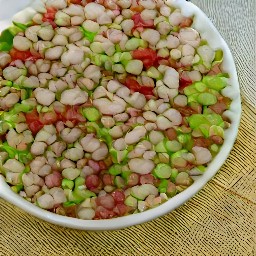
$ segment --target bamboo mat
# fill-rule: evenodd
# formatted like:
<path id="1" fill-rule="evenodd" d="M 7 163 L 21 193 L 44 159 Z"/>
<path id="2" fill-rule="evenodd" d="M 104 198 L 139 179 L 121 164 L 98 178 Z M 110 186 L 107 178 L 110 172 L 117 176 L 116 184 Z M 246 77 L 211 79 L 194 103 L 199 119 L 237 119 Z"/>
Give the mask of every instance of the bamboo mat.
<path id="1" fill-rule="evenodd" d="M 241 86 L 243 111 L 239 133 L 234 147 L 227 161 L 212 181 L 208 183 L 200 193 L 183 206 L 168 215 L 145 224 L 136 226 L 118 231 L 106 232 L 94 232 L 78 231 L 59 227 L 40 220 L 25 213 L 7 202 L 0 200 L 0 256 L 42 255 L 49 256 L 62 256 L 66 255 L 85 256 L 89 255 L 100 256 L 161 255 L 165 256 L 174 255 L 220 255 L 251 256 L 256 255 L 256 145 L 255 141 L 256 121 L 256 76 L 255 21 L 256 0 L 234 0 L 230 1 L 216 0 L 193 0 L 212 20 L 230 46 L 235 59 Z"/>

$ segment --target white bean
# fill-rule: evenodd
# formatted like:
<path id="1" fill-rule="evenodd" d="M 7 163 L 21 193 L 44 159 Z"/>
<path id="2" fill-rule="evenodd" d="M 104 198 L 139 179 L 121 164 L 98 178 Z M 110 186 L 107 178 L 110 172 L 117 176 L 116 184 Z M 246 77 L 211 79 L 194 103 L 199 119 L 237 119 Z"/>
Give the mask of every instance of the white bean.
<path id="1" fill-rule="evenodd" d="M 52 41 L 55 46 L 59 45 L 57 46 L 64 46 L 68 44 L 68 40 L 66 36 L 62 35 L 60 35 L 56 34 L 52 40 Z"/>
<path id="2" fill-rule="evenodd" d="M 160 33 L 157 31 L 153 29 L 145 29 L 141 34 L 141 38 L 146 41 L 153 46 L 155 46 L 160 39 Z"/>
<path id="3" fill-rule="evenodd" d="M 122 21 L 121 25 L 122 27 L 122 29 L 126 35 L 131 35 L 132 28 L 134 27 L 134 21 L 130 19 L 125 19 L 127 20 Z"/>
<path id="4" fill-rule="evenodd" d="M 112 117 L 108 116 L 103 116 L 101 119 L 101 123 L 105 126 L 103 127 L 109 128 L 113 127 L 115 125 L 115 121 Z"/>
<path id="5" fill-rule="evenodd" d="M 179 106 L 184 107 L 187 105 L 187 97 L 184 95 L 179 95 L 174 98 L 174 103 Z"/>
<path id="6" fill-rule="evenodd" d="M 118 114 L 114 116 L 114 120 L 117 122 L 125 122 L 129 119 L 129 115 L 126 113 L 120 113 L 122 114 Z"/>
<path id="7" fill-rule="evenodd" d="M 179 86 L 179 74 L 176 70 L 172 68 L 168 68 L 165 72 L 164 76 L 163 81 L 169 88 L 172 88 L 177 89 Z"/>
<path id="8" fill-rule="evenodd" d="M 25 75 L 26 75 L 26 70 L 24 69 L 19 69 L 15 67 L 11 66 L 6 67 L 3 71 L 3 76 L 6 80 L 10 80 L 12 81 L 17 80 L 20 76 Z"/>
<path id="9" fill-rule="evenodd" d="M 81 25 L 84 21 L 84 17 L 80 16 L 75 16 L 71 17 L 71 25 L 74 26 Z"/>
<path id="10" fill-rule="evenodd" d="M 31 198 L 29 197 L 33 197 L 40 189 L 40 186 L 36 185 L 32 185 L 28 187 L 26 187 L 24 188 L 25 194 L 26 192 L 26 197 Z"/>
<path id="11" fill-rule="evenodd" d="M 6 108 L 10 108 L 16 104 L 18 101 L 19 103 L 19 99 L 20 99 L 17 93 L 10 93 L 6 95 L 0 102 L 0 104 L 3 109 Z"/>
<path id="12" fill-rule="evenodd" d="M 37 25 L 29 27 L 28 27 L 25 32 L 25 36 L 30 40 L 35 43 L 36 42 L 38 41 L 38 37 L 37 34 L 38 32 L 41 28 L 41 26 Z"/>
<path id="13" fill-rule="evenodd" d="M 71 4 L 68 8 L 61 10 L 71 16 L 84 16 L 84 11 L 82 6 L 80 5 Z"/>
<path id="14" fill-rule="evenodd" d="M 15 159 L 8 159 L 3 166 L 6 169 L 12 172 L 19 173 L 21 173 L 25 168 L 24 164 L 23 164 L 17 160 Z"/>
<path id="15" fill-rule="evenodd" d="M 0 67 L 4 67 L 11 62 L 11 56 L 7 53 L 3 52 L 0 52 Z"/>
<path id="16" fill-rule="evenodd" d="M 150 20 L 155 19 L 157 15 L 157 11 L 155 10 L 150 10 L 146 9 L 142 11 L 141 14 L 141 18 L 144 20 Z"/>
<path id="17" fill-rule="evenodd" d="M 50 48 L 45 51 L 45 58 L 49 60 L 56 60 L 60 59 L 61 56 L 64 50 L 64 47 L 62 46 L 56 46 L 51 48 Z"/>
<path id="18" fill-rule="evenodd" d="M 111 42 L 115 44 L 120 42 L 122 38 L 123 34 L 122 31 L 115 29 L 109 29 L 107 32 L 107 37 Z"/>
<path id="19" fill-rule="evenodd" d="M 154 151 L 146 151 L 143 155 L 143 157 L 144 159 L 153 160 L 156 154 L 156 152 Z"/>
<path id="20" fill-rule="evenodd" d="M 138 92 L 134 92 L 130 98 L 127 102 L 135 108 L 137 109 L 141 109 L 145 106 L 146 102 L 146 99 L 144 95 Z"/>
<path id="21" fill-rule="evenodd" d="M 176 38 L 178 37 L 172 35 L 168 35 L 166 39 L 167 39 L 167 48 L 172 49 L 176 48 L 178 47 L 180 43 L 179 38 Z"/>
<path id="22" fill-rule="evenodd" d="M 93 101 L 93 105 L 97 107 L 103 115 L 115 115 L 124 112 L 126 106 L 121 104 L 120 103 L 115 101 L 113 102 L 112 102 L 108 99 L 104 98 L 100 98 Z"/>
<path id="23" fill-rule="evenodd" d="M 113 23 L 112 22 L 112 20 L 110 16 L 106 13 L 102 13 L 101 15 L 97 17 L 97 23 L 101 25 L 105 25 Z"/>
<path id="24" fill-rule="evenodd" d="M 98 31 L 100 27 L 98 23 L 94 21 L 90 20 L 85 20 L 82 25 L 85 30 L 92 32 L 98 32 Z"/>
<path id="25" fill-rule="evenodd" d="M 47 144 L 43 142 L 37 142 L 35 141 L 32 145 L 30 150 L 33 155 L 40 155 L 44 154 L 45 151 L 47 147 Z"/>
<path id="26" fill-rule="evenodd" d="M 102 160 L 107 156 L 108 152 L 108 148 L 105 143 L 100 143 L 100 147 L 92 153 L 92 159 L 96 161 L 98 161 Z"/>
<path id="27" fill-rule="evenodd" d="M 113 146 L 115 149 L 120 151 L 125 150 L 127 145 L 126 144 L 124 138 L 120 138 L 116 140 L 115 140 L 113 144 Z"/>
<path id="28" fill-rule="evenodd" d="M 154 162 L 153 161 L 148 159 L 135 158 L 130 160 L 129 160 L 128 164 L 131 171 L 132 171 L 136 173 L 142 174 L 146 174 L 151 173 L 155 166 Z"/>
<path id="29" fill-rule="evenodd" d="M 172 127 L 173 125 L 171 121 L 165 117 L 161 115 L 160 115 L 156 117 L 158 118 L 157 119 L 156 123 L 159 129 L 161 130 L 165 130 Z"/>
<path id="30" fill-rule="evenodd" d="M 17 50 L 21 51 L 25 51 L 29 50 L 32 46 L 32 44 L 30 40 L 25 37 L 17 35 L 13 38 L 13 45 Z"/>
<path id="31" fill-rule="evenodd" d="M 196 48 L 199 46 L 200 42 L 200 38 L 199 34 L 195 29 L 191 28 L 182 28 L 179 33 L 178 37 L 181 43 L 184 44 L 188 44 Z"/>
<path id="32" fill-rule="evenodd" d="M 160 7 L 160 11 L 161 15 L 166 16 L 164 17 L 169 17 L 171 13 L 171 10 L 168 6 L 164 5 Z"/>
<path id="33" fill-rule="evenodd" d="M 101 76 L 101 72 L 100 67 L 93 65 L 91 65 L 87 67 L 84 71 L 84 77 L 88 78 L 92 80 L 96 83 L 99 83 L 99 81 L 102 75 Z"/>
<path id="34" fill-rule="evenodd" d="M 183 16 L 180 12 L 180 10 L 176 9 L 169 17 L 169 21 L 171 25 L 176 26 L 178 26 L 182 21 L 184 17 Z"/>
<path id="35" fill-rule="evenodd" d="M 38 59 L 35 63 L 37 68 L 40 73 L 46 73 L 50 70 L 51 64 L 52 63 L 48 60 Z"/>
<path id="36" fill-rule="evenodd" d="M 52 209 L 54 206 L 54 200 L 52 196 L 48 194 L 45 194 L 41 196 L 37 199 L 37 202 L 39 206 L 40 207 L 44 209 Z"/>
<path id="37" fill-rule="evenodd" d="M 67 7 L 67 1 L 65 0 L 47 0 L 46 2 L 46 6 L 53 7 L 57 9 L 63 9 Z"/>
<path id="38" fill-rule="evenodd" d="M 173 108 L 169 109 L 163 113 L 163 116 L 167 117 L 172 123 L 174 125 L 180 125 L 182 122 L 182 117 L 179 111 L 175 109 L 171 109 Z"/>
<path id="39" fill-rule="evenodd" d="M 51 146 L 51 150 L 55 153 L 56 157 L 60 157 L 62 153 L 66 148 L 66 143 L 61 141 L 60 141 L 53 143 Z M 76 129 L 75 127 L 74 129 Z"/>
<path id="40" fill-rule="evenodd" d="M 69 148 L 71 149 L 67 149 L 64 155 L 64 157 L 73 161 L 78 161 L 78 160 L 83 158 L 84 154 L 84 153 L 82 149 L 74 148 Z"/>
<path id="41" fill-rule="evenodd" d="M 90 20 L 94 20 L 103 15 L 105 10 L 105 7 L 102 5 L 92 2 L 93 3 L 89 3 L 85 6 L 84 10 L 86 18 Z"/>
<path id="42" fill-rule="evenodd" d="M 115 126 L 109 130 L 109 134 L 115 139 L 119 138 L 123 136 L 123 131 L 121 127 L 122 126 Z"/>
<path id="43" fill-rule="evenodd" d="M 67 51 L 62 55 L 61 60 L 64 65 L 67 66 L 81 64 L 84 60 L 84 54 L 83 50 L 76 46 L 70 46 L 68 51 Z"/>
<path id="44" fill-rule="evenodd" d="M 156 5 L 155 1 L 151 0 L 140 0 L 139 3 L 139 5 L 143 6 L 145 9 L 155 9 L 156 7 Z"/>
<path id="45" fill-rule="evenodd" d="M 86 102 L 88 98 L 88 96 L 87 92 L 83 91 L 78 87 L 77 87 L 73 89 L 65 90 L 66 91 L 62 92 L 60 102 L 65 105 L 77 105 L 82 104 Z"/>
<path id="46" fill-rule="evenodd" d="M 81 177 L 85 177 L 94 173 L 94 170 L 89 166 L 84 166 L 82 170 L 80 175 Z"/>
<path id="47" fill-rule="evenodd" d="M 147 131 L 143 126 L 136 126 L 132 131 L 127 133 L 125 136 L 125 141 L 127 145 L 136 143 L 146 135 Z"/>
<path id="48" fill-rule="evenodd" d="M 176 49 L 172 49 L 170 52 L 170 56 L 173 60 L 177 60 L 181 58 L 182 54 L 180 50 Z"/>
<path id="49" fill-rule="evenodd" d="M 79 210 L 77 214 L 80 219 L 88 220 L 92 220 L 93 219 L 95 215 L 95 211 L 91 208 L 83 208 Z"/>
<path id="50" fill-rule="evenodd" d="M 55 21 L 54 19 L 55 23 L 59 26 L 70 26 L 71 24 L 71 17 L 67 14 L 62 11 L 58 11 L 55 15 Z"/>
<path id="51" fill-rule="evenodd" d="M 143 111 L 143 116 L 146 120 L 154 122 L 156 121 L 156 117 L 157 117 L 155 113 L 150 111 L 145 111 L 144 113 Z"/>
<path id="52" fill-rule="evenodd" d="M 210 152 L 207 148 L 195 146 L 195 147 L 192 148 L 192 151 L 195 156 L 196 160 L 196 162 L 198 165 L 202 165 L 207 163 L 211 161 L 212 157 L 211 153 Z"/>
<path id="53" fill-rule="evenodd" d="M 54 187 L 49 190 L 49 194 L 52 195 L 55 204 L 60 204 L 67 201 L 65 194 L 63 189 L 58 187 Z"/>
<path id="54" fill-rule="evenodd" d="M 37 99 L 38 103 L 42 105 L 47 106 L 51 105 L 55 100 L 55 93 L 54 93 L 51 91 L 47 89 L 41 88 L 37 88 L 34 90 L 35 98 Z"/>
<path id="55" fill-rule="evenodd" d="M 79 128 L 75 128 L 71 129 L 69 128 L 65 128 L 65 129 L 61 131 L 61 137 L 65 142 L 69 143 L 73 143 L 81 136 L 82 132 Z"/>
<path id="56" fill-rule="evenodd" d="M 44 157 L 36 157 L 30 164 L 30 168 L 33 173 L 38 173 L 39 169 L 46 164 L 46 158 Z"/>
<path id="57" fill-rule="evenodd" d="M 49 41 L 52 40 L 53 37 L 55 33 L 54 32 L 54 31 L 51 26 L 45 26 L 47 27 L 43 27 L 37 32 L 39 37 L 43 40 L 45 41 Z"/>
<path id="58" fill-rule="evenodd" d="M 81 171 L 79 169 L 75 168 L 67 168 L 62 171 L 62 175 L 63 177 L 68 179 L 73 180 L 79 176 Z"/>
<path id="59" fill-rule="evenodd" d="M 100 145 L 101 145 L 99 140 L 98 139 L 93 137 L 93 134 L 88 134 L 80 141 L 82 142 L 80 142 L 84 150 L 91 153 L 98 149 L 99 147 L 100 149 Z"/>
<path id="60" fill-rule="evenodd" d="M 60 168 L 62 169 L 71 168 L 75 168 L 76 167 L 75 163 L 68 159 L 64 158 L 61 162 L 60 164 Z"/>

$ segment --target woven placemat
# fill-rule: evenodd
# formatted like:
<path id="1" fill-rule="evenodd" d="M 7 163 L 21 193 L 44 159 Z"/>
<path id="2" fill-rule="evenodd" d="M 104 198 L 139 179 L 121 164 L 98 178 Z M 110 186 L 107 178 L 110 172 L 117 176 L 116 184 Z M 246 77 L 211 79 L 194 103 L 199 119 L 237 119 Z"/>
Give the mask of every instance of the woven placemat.
<path id="1" fill-rule="evenodd" d="M 236 62 L 242 91 L 243 111 L 239 133 L 234 147 L 227 161 L 212 181 L 207 184 L 203 190 L 186 204 L 170 214 L 145 224 L 118 231 L 106 232 L 87 232 L 63 228 L 42 221 L 25 213 L 7 202 L 0 200 L 0 256 L 42 255 L 49 256 L 61 256 L 67 255 L 84 256 L 91 255 L 95 256 L 163 255 L 211 255 L 218 256 L 233 255 L 237 256 L 256 255 L 256 146 L 255 142 L 256 128 L 256 98 L 255 31 L 255 0 L 234 0 L 230 1 L 216 0 L 193 0 L 212 20 L 230 46 Z"/>

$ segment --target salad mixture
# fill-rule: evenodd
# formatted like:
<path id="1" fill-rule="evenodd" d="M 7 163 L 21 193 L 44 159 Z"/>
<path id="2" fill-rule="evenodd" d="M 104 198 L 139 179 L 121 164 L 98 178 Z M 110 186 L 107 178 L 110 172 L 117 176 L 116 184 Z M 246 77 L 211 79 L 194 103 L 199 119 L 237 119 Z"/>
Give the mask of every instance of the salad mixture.
<path id="1" fill-rule="evenodd" d="M 223 55 L 222 50 L 213 50 L 193 27 L 193 17 L 186 17 L 168 1 L 156 0 L 46 0 L 28 24 L 13 22 L 13 26 L 3 31 L 0 38 L 0 172 L 14 191 L 27 200 L 42 208 L 58 214 L 85 219 L 105 219 L 137 213 L 155 207 L 184 190 L 206 170 L 207 165 L 218 152 L 223 143 L 224 131 L 230 124 L 222 113 L 229 108 L 231 100 L 221 94 L 221 90 L 227 86 L 227 74 L 223 74 L 220 67 Z"/>

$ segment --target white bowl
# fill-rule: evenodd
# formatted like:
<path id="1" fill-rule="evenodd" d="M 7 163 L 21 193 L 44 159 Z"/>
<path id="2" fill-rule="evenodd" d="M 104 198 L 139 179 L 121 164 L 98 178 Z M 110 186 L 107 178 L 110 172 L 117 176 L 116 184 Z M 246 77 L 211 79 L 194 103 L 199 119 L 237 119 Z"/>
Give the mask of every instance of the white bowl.
<path id="1" fill-rule="evenodd" d="M 223 71 L 230 74 L 229 82 L 230 86 L 226 87 L 223 91 L 224 95 L 232 98 L 232 103 L 229 110 L 224 113 L 231 121 L 231 127 L 225 131 L 225 138 L 224 143 L 218 154 L 210 164 L 204 174 L 189 187 L 184 191 L 157 207 L 141 213 L 116 218 L 107 220 L 84 220 L 68 217 L 58 215 L 42 209 L 27 201 L 12 191 L 5 181 L 4 177 L 0 175 L 0 197 L 33 215 L 48 222 L 66 227 L 84 230 L 113 230 L 143 223 L 164 215 L 172 211 L 183 204 L 191 198 L 204 187 L 207 182 L 215 175 L 227 158 L 232 148 L 237 135 L 241 113 L 240 90 L 234 61 L 231 53 L 227 45 L 217 30 L 206 15 L 197 7 L 193 4 L 184 0 L 170 0 L 175 7 L 180 8 L 184 16 L 195 15 L 194 20 L 193 27 L 199 31 L 202 38 L 207 40 L 210 46 L 214 49 L 222 49 L 224 54 L 224 60 L 222 66 Z M 23 2 L 33 7 L 27 8 L 13 17 L 18 21 L 22 21 L 29 20 L 31 16 L 34 12 L 34 8 L 39 4 L 38 1 L 27 1 Z M 19 0 L 13 1 L 0 1 L 2 11 L 4 8 L 4 2 L 8 3 L 9 9 L 12 3 L 14 10 L 20 11 L 16 5 Z M 10 25 L 12 17 L 10 17 L 0 22 L 0 31 Z"/>

